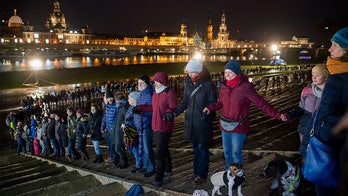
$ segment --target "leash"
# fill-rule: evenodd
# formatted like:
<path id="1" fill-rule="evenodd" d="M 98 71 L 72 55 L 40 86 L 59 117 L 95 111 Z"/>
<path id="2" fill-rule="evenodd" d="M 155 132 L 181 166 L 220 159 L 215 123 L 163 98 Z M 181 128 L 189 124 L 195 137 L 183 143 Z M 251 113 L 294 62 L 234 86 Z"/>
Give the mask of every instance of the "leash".
<path id="1" fill-rule="evenodd" d="M 298 179 L 299 179 L 300 173 L 300 169 L 297 165 L 296 167 L 297 171 L 295 178 L 290 181 L 289 190 L 291 193 L 294 189 L 295 190 L 294 186 Z"/>

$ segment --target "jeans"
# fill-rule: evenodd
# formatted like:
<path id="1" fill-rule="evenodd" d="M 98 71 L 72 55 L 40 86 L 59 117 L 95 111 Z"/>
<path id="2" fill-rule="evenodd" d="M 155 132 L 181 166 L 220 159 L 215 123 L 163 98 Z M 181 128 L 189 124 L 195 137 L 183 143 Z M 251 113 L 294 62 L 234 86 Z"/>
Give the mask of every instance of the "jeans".
<path id="1" fill-rule="evenodd" d="M 26 141 L 25 140 L 21 140 L 19 141 L 18 139 L 17 144 L 18 142 L 17 150 L 17 154 L 20 155 L 20 151 L 21 153 L 23 149 L 24 153 L 27 153 L 26 145 Z"/>
<path id="2" fill-rule="evenodd" d="M 210 145 L 206 144 L 193 143 L 194 161 L 194 170 L 193 172 L 195 176 L 200 177 L 206 179 L 208 175 L 209 167 L 209 146 Z"/>
<path id="3" fill-rule="evenodd" d="M 106 135 L 106 143 L 108 147 L 109 152 L 109 156 L 111 160 L 114 160 L 115 153 L 115 149 L 114 138 L 111 138 L 110 134 L 108 132 Z"/>
<path id="4" fill-rule="evenodd" d="M 223 147 L 225 159 L 225 169 L 229 169 L 228 168 L 231 163 L 234 163 L 243 164 L 244 161 L 243 160 L 242 148 L 245 140 L 246 134 L 229 133 L 224 131 L 222 131 L 222 137 Z"/>
<path id="5" fill-rule="evenodd" d="M 53 152 L 54 156 L 60 156 L 59 151 L 60 153 L 59 148 L 60 148 L 59 145 L 58 140 L 54 138 L 53 139 L 51 138 L 50 140 L 53 147 Z"/>
<path id="6" fill-rule="evenodd" d="M 133 146 L 131 150 L 133 155 L 135 159 L 135 166 L 136 168 L 140 168 L 142 167 L 142 163 L 139 159 L 139 157 L 138 148 L 136 144 L 135 146 Z"/>
<path id="7" fill-rule="evenodd" d="M 92 141 L 96 155 L 102 155 L 102 152 L 100 148 L 100 140 L 92 140 Z"/>
<path id="8" fill-rule="evenodd" d="M 143 130 L 143 148 L 142 157 L 143 165 L 147 170 L 149 172 L 154 172 L 154 154 L 152 146 L 152 131 L 150 127 L 148 127 Z"/>
<path id="9" fill-rule="evenodd" d="M 76 142 L 75 138 L 69 138 L 68 149 L 68 156 L 71 155 L 74 157 L 72 158 L 80 158 L 81 156 L 77 151 L 75 147 L 76 143 Z"/>

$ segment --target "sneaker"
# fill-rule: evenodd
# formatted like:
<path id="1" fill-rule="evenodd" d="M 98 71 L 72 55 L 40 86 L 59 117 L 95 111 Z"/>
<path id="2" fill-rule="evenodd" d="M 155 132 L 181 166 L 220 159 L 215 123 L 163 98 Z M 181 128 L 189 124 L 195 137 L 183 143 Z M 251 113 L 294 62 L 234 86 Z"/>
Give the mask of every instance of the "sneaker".
<path id="1" fill-rule="evenodd" d="M 144 175 L 144 177 L 149 177 L 153 175 L 155 173 L 153 172 L 145 172 Z"/>
<path id="2" fill-rule="evenodd" d="M 156 187 L 161 187 L 162 186 L 162 182 L 158 181 L 156 181 L 151 184 Z"/>

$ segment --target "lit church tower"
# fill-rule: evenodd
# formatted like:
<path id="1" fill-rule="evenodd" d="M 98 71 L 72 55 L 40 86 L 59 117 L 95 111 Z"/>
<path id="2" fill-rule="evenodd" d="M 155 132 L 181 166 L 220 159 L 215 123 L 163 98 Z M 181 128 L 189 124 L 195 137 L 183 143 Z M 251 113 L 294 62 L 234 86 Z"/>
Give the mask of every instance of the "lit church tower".
<path id="1" fill-rule="evenodd" d="M 187 37 L 187 26 L 185 22 L 185 20 L 184 18 L 182 25 L 181 23 L 180 36 L 183 37 Z"/>
<path id="2" fill-rule="evenodd" d="M 62 13 L 60 8 L 60 4 L 58 1 L 54 1 L 54 6 L 53 13 L 50 14 L 50 18 L 47 20 L 46 24 L 46 28 L 50 30 L 53 30 L 57 32 L 62 32 L 68 29 L 64 14 Z"/>
<path id="3" fill-rule="evenodd" d="M 207 40 L 210 41 L 213 39 L 213 28 L 212 21 L 209 17 L 208 21 L 207 30 Z"/>
<path id="4" fill-rule="evenodd" d="M 219 29 L 217 41 L 220 41 L 224 42 L 228 41 L 229 35 L 228 30 L 227 32 L 226 19 L 225 14 L 223 10 L 223 14 L 221 18 L 221 23 Z"/>

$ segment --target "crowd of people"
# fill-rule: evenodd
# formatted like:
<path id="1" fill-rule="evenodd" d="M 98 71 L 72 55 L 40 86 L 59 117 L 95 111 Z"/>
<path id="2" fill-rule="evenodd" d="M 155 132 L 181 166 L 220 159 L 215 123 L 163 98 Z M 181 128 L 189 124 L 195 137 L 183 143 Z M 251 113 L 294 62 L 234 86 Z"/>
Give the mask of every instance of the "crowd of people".
<path id="1" fill-rule="evenodd" d="M 275 76 L 255 78 L 251 83 L 245 72 L 252 73 L 256 70 L 242 71 L 239 61 L 229 60 L 221 73 L 210 73 L 201 60 L 193 58 L 185 66 L 185 75 L 170 77 L 165 72 L 156 72 L 151 79 L 146 73 L 133 81 L 109 83 L 104 86 L 100 85 L 90 89 L 77 89 L 72 93 L 66 91 L 41 97 L 23 99 L 21 114 L 10 112 L 6 120 L 12 137 L 18 144 L 17 153 L 29 153 L 42 156 L 63 157 L 73 160 L 81 159 L 88 161 L 90 157 L 86 149 L 87 137 L 91 138 L 96 157 L 93 163 L 105 162 L 121 169 L 129 168 L 127 153 L 134 155 L 135 164 L 129 172 L 136 173 L 143 173 L 144 177 L 155 176 L 153 186 L 162 187 L 164 177 L 172 174 L 172 163 L 169 146 L 175 118 L 184 112 L 184 139 L 192 144 L 194 159 L 191 180 L 197 185 L 207 182 L 209 168 L 209 147 L 213 140 L 213 123 L 216 119 L 216 111 L 221 110 L 219 121 L 225 160 L 225 170 L 232 164 L 244 164 L 242 151 L 244 142 L 249 130 L 249 105 L 254 104 L 272 118 L 285 121 L 301 116 L 298 132 L 301 143 L 299 151 L 304 160 L 310 138 L 314 135 L 327 144 L 335 146 L 340 151 L 345 144 L 331 133 L 334 127 L 347 111 L 347 75 L 348 27 L 336 32 L 332 39 L 331 54 L 326 65 L 317 65 L 309 72 L 297 70 L 283 75 L 285 77 Z M 299 107 L 287 112 L 276 110 L 259 95 L 260 91 L 279 88 L 283 85 L 294 85 L 307 81 L 311 76 L 312 82 L 302 90 Z M 337 187 L 326 187 L 315 184 L 317 195 L 338 194 Z M 104 155 L 99 145 L 103 139 L 107 145 L 108 155 Z M 341 159 L 342 167 L 346 165 L 347 153 L 342 153 Z M 314 126 L 315 133 L 309 133 Z M 258 72 L 268 72 L 259 68 Z M 346 188 L 342 184 L 341 191 Z M 337 134 L 344 131 L 336 130 Z"/>

